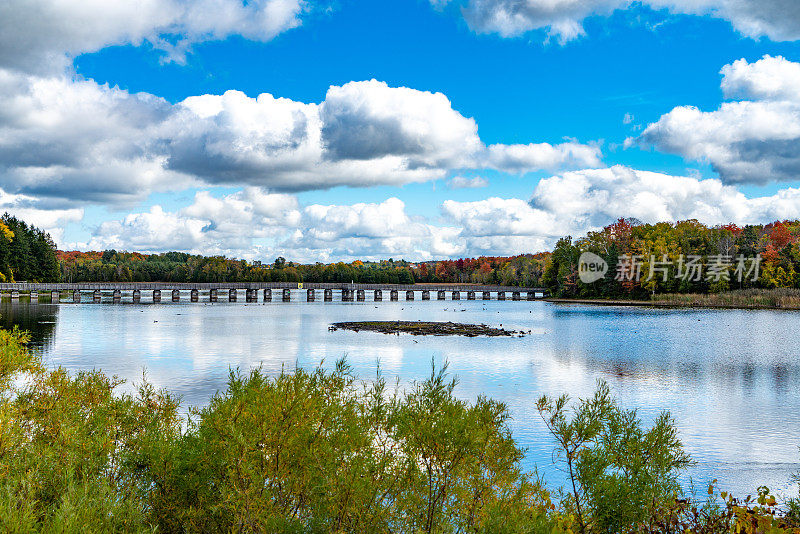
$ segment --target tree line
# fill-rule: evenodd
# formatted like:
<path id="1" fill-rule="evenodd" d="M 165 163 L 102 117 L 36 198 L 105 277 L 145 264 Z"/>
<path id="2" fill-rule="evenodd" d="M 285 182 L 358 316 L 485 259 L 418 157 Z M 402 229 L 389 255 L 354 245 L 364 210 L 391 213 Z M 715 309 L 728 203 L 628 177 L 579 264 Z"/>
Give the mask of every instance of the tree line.
<path id="1" fill-rule="evenodd" d="M 542 281 L 554 295 L 563 297 L 640 298 L 667 293 L 720 293 L 729 290 L 759 288 L 800 288 L 800 221 L 776 221 L 768 224 L 739 226 L 733 224 L 708 226 L 694 220 L 671 223 L 644 224 L 633 219 L 620 219 L 613 224 L 575 240 L 570 236 L 560 239 L 548 259 Z M 604 261 L 609 269 L 601 279 L 588 281 L 581 276 L 581 269 L 587 269 L 581 258 L 584 253 L 590 253 Z"/>
<path id="2" fill-rule="evenodd" d="M 49 234 L 6 213 L 0 219 L 0 282 L 30 281 L 34 282 L 57 281 L 60 275 L 60 269 L 56 246 Z"/>
<path id="3" fill-rule="evenodd" d="M 503 257 L 484 257 L 412 263 L 408 261 L 391 259 L 374 262 L 355 261 L 349 262 L 302 264 L 288 261 L 281 257 L 269 264 L 252 263 L 220 256 L 205 256 L 176 252 L 153 254 L 108 250 L 101 252 L 82 252 L 74 251 L 58 253 L 61 280 L 68 282 L 310 282 L 408 284 L 421 283 L 473 283 L 531 287 L 539 285 L 549 253 Z"/>
<path id="4" fill-rule="evenodd" d="M 222 256 L 206 256 L 175 252 L 152 254 L 108 250 L 101 252 L 59 252 L 62 280 L 68 282 L 296 282 L 316 282 L 414 284 L 414 275 L 409 262 L 390 260 L 373 263 L 362 262 L 322 264 L 301 264 L 288 261 L 280 257 L 270 264 L 251 263 L 244 260 L 233 259 Z"/>

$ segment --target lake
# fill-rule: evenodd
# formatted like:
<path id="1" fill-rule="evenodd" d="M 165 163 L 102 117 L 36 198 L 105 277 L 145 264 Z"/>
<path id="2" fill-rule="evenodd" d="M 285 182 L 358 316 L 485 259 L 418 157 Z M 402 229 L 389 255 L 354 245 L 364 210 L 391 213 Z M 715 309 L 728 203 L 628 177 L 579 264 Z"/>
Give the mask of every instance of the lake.
<path id="1" fill-rule="evenodd" d="M 552 486 L 564 482 L 563 474 L 552 462 L 553 444 L 534 406 L 539 395 L 568 393 L 577 398 L 591 395 L 599 378 L 607 381 L 624 407 L 638 409 L 643 420 L 650 421 L 662 410 L 672 411 L 685 446 L 697 463 L 688 475 L 700 489 L 715 476 L 723 488 L 745 496 L 763 484 L 780 493 L 794 491 L 789 474 L 800 470 L 800 329 L 800 311 L 681 310 L 553 304 L 540 301 L 475 301 L 230 303 L 50 304 L 3 300 L 0 312 L 5 328 L 16 324 L 30 331 L 47 364 L 74 370 L 99 369 L 136 383 L 145 369 L 150 381 L 182 396 L 184 407 L 204 405 L 214 392 L 225 387 L 230 368 L 248 369 L 259 366 L 271 374 L 299 366 L 330 365 L 345 356 L 360 378 L 373 379 L 378 364 L 390 384 L 399 379 L 400 388 L 429 375 L 432 360 L 439 366 L 446 360 L 459 380 L 457 395 L 470 401 L 482 394 L 507 403 L 513 416 L 512 429 L 517 441 L 527 449 L 526 468 L 537 467 Z M 428 337 L 328 330 L 330 322 L 360 320 L 425 320 L 479 323 L 532 332 L 524 337 Z"/>

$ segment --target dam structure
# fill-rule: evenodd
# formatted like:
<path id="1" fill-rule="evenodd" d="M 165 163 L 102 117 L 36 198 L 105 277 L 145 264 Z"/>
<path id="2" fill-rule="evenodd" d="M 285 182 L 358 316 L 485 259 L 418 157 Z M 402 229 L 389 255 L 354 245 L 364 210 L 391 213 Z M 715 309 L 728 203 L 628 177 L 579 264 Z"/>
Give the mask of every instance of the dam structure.
<path id="1" fill-rule="evenodd" d="M 155 302 L 240 302 L 334 302 L 359 302 L 453 300 L 489 300 L 530 301 L 548 298 L 547 288 L 462 284 L 361 284 L 277 282 L 212 282 L 200 283 L 178 282 L 98 282 L 76 283 L 22 283 L 0 283 L 0 294 L 5 298 L 18 299 L 22 296 L 36 303 L 40 298 L 54 302 Z"/>

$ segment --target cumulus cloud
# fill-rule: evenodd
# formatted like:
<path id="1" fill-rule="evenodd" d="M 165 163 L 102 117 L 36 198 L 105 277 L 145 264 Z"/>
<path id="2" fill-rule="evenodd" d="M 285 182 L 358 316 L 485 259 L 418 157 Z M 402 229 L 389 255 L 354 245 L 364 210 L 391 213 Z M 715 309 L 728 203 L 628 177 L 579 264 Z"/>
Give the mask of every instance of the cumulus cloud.
<path id="1" fill-rule="evenodd" d="M 246 2 L 235 0 L 85 0 L 78 2 L 67 2 L 60 0 L 6 0 L 0 6 L 0 66 L 38 73 L 60 71 L 69 65 L 72 58 L 82 53 L 94 52 L 109 46 L 147 43 L 166 52 L 168 58 L 181 60 L 191 44 L 203 41 L 224 39 L 232 35 L 238 35 L 254 41 L 267 41 L 279 34 L 300 24 L 300 17 L 307 7 L 303 0 L 257 0 Z"/>
<path id="2" fill-rule="evenodd" d="M 251 255 L 255 251 L 254 239 L 273 237 L 298 224 L 300 215 L 296 198 L 291 195 L 270 193 L 256 188 L 248 188 L 218 199 L 206 191 L 201 191 L 196 194 L 192 204 L 174 212 L 168 212 L 158 205 L 143 213 L 131 213 L 122 219 L 103 222 L 96 228 L 90 241 L 72 245 L 77 248 L 93 250 L 115 249 L 157 252 L 173 250 L 197 252 L 207 254 L 225 254 L 237 256 Z"/>
<path id="3" fill-rule="evenodd" d="M 6 212 L 19 218 L 50 233 L 57 245 L 63 244 L 64 228 L 68 223 L 79 222 L 83 219 L 84 213 L 83 208 L 76 208 L 58 209 L 48 206 L 29 196 L 10 194 L 0 189 L 0 214 Z"/>
<path id="4" fill-rule="evenodd" d="M 646 128 L 638 139 L 626 141 L 628 145 L 636 142 L 692 159 L 709 162 L 726 183 L 765 183 L 773 181 L 794 181 L 800 178 L 800 75 L 800 64 L 778 57 L 765 56 L 753 64 L 743 59 L 724 67 L 721 72 L 723 76 L 722 87 L 726 97 L 746 99 L 721 104 L 716 111 L 704 112 L 693 106 L 677 107 Z"/>
<path id="5" fill-rule="evenodd" d="M 800 63 L 791 62 L 780 56 L 771 56 L 767 55 L 753 64 L 744 59 L 739 59 L 721 69 L 722 79 L 721 86 L 726 97 L 731 99 L 738 98 L 752 100 L 781 101 L 800 101 Z"/>
<path id="6" fill-rule="evenodd" d="M 79 248 L 159 251 L 176 250 L 250 258 L 267 259 L 279 256 L 305 262 L 365 259 L 374 260 L 391 257 L 418 260 L 482 255 L 506 255 L 550 250 L 558 238 L 565 235 L 581 236 L 589 231 L 599 229 L 621 217 L 634 217 L 647 222 L 697 219 L 707 224 L 768 222 L 778 219 L 797 218 L 800 214 L 800 189 L 786 188 L 770 196 L 752 198 L 717 179 L 675 176 L 617 166 L 609 168 L 564 172 L 540 181 L 529 199 L 493 197 L 473 202 L 444 201 L 439 221 L 409 215 L 404 204 L 398 197 L 375 203 L 299 205 L 295 196 L 268 192 L 253 187 L 218 199 L 207 192 L 199 192 L 191 205 L 170 213 L 158 207 L 99 225 L 90 243 L 78 244 Z"/>
<path id="7" fill-rule="evenodd" d="M 97 226 L 90 242 L 73 244 L 76 248 L 97 250 L 110 249 L 156 252 L 172 250 L 250 258 L 274 257 L 281 255 L 294 260 L 307 262 L 402 257 L 425 259 L 455 255 L 464 252 L 463 244 L 452 241 L 458 234 L 457 228 L 435 226 L 409 216 L 402 201 L 393 197 L 379 203 L 359 203 L 351 205 L 312 205 L 300 207 L 295 196 L 267 192 L 254 188 L 247 189 L 218 199 L 205 191 L 198 192 L 192 205 L 169 213 L 159 206 L 152 207 L 148 212 L 131 214 L 119 220 L 105 222 Z"/>
<path id="8" fill-rule="evenodd" d="M 442 178 L 452 169 L 485 167 L 521 173 L 533 170 L 554 170 L 600 165 L 600 147 L 575 143 L 485 146 L 479 138 L 475 121 L 458 113 L 444 94 L 395 87 L 373 80 L 330 87 L 323 103 L 303 103 L 265 93 L 252 98 L 239 91 L 189 97 L 176 105 L 144 92 L 135 94 L 92 81 L 59 76 L 33 76 L 0 69 L 0 98 L 6 103 L 0 111 L 0 186 L 13 193 L 28 194 L 55 200 L 130 205 L 154 191 L 174 190 L 194 185 L 249 185 L 286 191 L 322 189 L 338 186 L 398 185 Z"/>
<path id="9" fill-rule="evenodd" d="M 620 217 L 634 217 L 646 222 L 672 221 L 696 219 L 708 224 L 722 224 L 732 222 L 740 224 L 764 222 L 786 217 L 788 213 L 800 214 L 800 190 L 788 188 L 773 196 L 749 198 L 733 186 L 725 185 L 720 179 L 700 179 L 695 177 L 677 176 L 633 169 L 623 166 L 615 166 L 610 168 L 568 172 L 541 181 L 535 189 L 530 202 L 533 210 L 541 210 L 552 215 L 560 234 L 577 232 L 584 228 L 601 227 Z"/>
<path id="10" fill-rule="evenodd" d="M 162 99 L 146 94 L 135 94 L 89 81 L 57 77 L 26 76 L 0 69 L 0 99 L 4 104 L 0 110 L 0 186 L 13 193 L 34 195 L 41 198 L 79 200 L 114 203 L 141 197 L 154 188 L 169 189 L 186 185 L 191 181 L 168 170 L 165 166 L 167 159 L 159 139 L 159 127 L 173 112 L 170 104 Z"/>
<path id="11" fill-rule="evenodd" d="M 464 251 L 463 246 L 452 241 L 459 229 L 433 226 L 424 221 L 415 219 L 406 214 L 404 202 L 396 198 L 390 198 L 380 203 L 360 203 L 352 205 L 312 205 L 304 208 L 300 226 L 283 246 L 304 258 L 312 258 L 316 261 L 329 261 L 340 258 L 355 259 L 359 258 L 376 259 L 391 257 L 402 257 L 418 259 L 429 259 L 435 257 L 445 257 Z"/>
<path id="12" fill-rule="evenodd" d="M 346 84 L 341 87 L 331 87 L 322 106 L 322 139 L 330 157 L 337 159 L 369 160 L 391 156 L 408 158 L 410 167 L 463 166 L 468 163 L 465 158 L 481 150 L 482 146 L 477 134 L 477 125 L 473 119 L 465 117 L 453 109 L 445 94 L 419 91 L 403 87 L 393 89 L 383 82 L 373 81 Z"/>
<path id="13" fill-rule="evenodd" d="M 677 14 L 707 15 L 729 21 L 736 30 L 751 38 L 767 37 L 776 41 L 791 41 L 800 39 L 800 5 L 793 0 L 645 0 L 639 3 L 628 0 L 471 0 L 457 3 L 466 4 L 462 10 L 465 18 L 472 29 L 480 33 L 496 33 L 504 37 L 515 37 L 534 30 L 541 30 L 563 42 L 574 39 L 584 34 L 583 20 L 591 16 L 606 16 L 618 9 L 625 9 L 640 3 L 656 10 L 665 9 Z M 433 7 L 440 8 L 449 1 L 445 0 L 431 0 Z"/>
<path id="14" fill-rule="evenodd" d="M 580 236 L 591 230 L 599 229 L 621 217 L 634 217 L 648 223 L 695 219 L 708 224 L 722 224 L 732 222 L 742 224 L 772 221 L 777 219 L 796 218 L 800 213 L 800 189 L 788 188 L 766 197 L 748 198 L 741 192 L 717 179 L 700 179 L 637 170 L 622 166 L 567 172 L 540 181 L 529 200 L 494 198 L 471 202 L 445 201 L 441 209 L 446 219 L 461 230 L 458 237 L 470 253 L 503 254 L 541 251 L 551 248 L 559 237 L 566 235 Z"/>

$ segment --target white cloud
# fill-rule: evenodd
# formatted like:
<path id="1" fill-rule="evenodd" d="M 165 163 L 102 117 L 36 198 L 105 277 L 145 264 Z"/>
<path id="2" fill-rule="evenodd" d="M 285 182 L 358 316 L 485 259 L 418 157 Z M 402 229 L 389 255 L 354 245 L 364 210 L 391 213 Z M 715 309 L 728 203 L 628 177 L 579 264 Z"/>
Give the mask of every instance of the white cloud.
<path id="1" fill-rule="evenodd" d="M 360 203 L 352 205 L 312 205 L 304 208 L 300 228 L 296 229 L 291 239 L 283 246 L 310 261 L 328 261 L 341 258 L 352 259 L 378 259 L 392 257 L 405 257 L 411 259 L 427 259 L 452 255 L 464 250 L 461 245 L 452 241 L 459 229 L 433 226 L 423 221 L 413 219 L 405 211 L 405 204 L 397 198 L 390 198 L 380 203 Z"/>
<path id="2" fill-rule="evenodd" d="M 490 145 L 487 149 L 484 158 L 485 166 L 510 172 L 525 172 L 537 169 L 546 169 L 550 170 L 567 167 L 571 168 L 594 167 L 602 165 L 600 157 L 600 148 L 594 144 L 585 145 L 574 142 L 567 142 L 556 145 L 546 143 L 505 145 L 501 144 Z"/>
<path id="3" fill-rule="evenodd" d="M 205 254 L 227 254 L 237 256 L 249 256 L 257 249 L 253 240 L 285 234 L 286 229 L 298 224 L 300 216 L 297 200 L 294 196 L 266 192 L 253 187 L 219 198 L 213 197 L 207 190 L 196 193 L 193 204 L 174 212 L 168 212 L 158 205 L 143 213 L 132 213 L 120 220 L 107 221 L 99 225 L 88 243 L 74 243 L 75 248 L 94 250 L 112 249 L 157 252 L 172 250 L 197 252 Z"/>
<path id="4" fill-rule="evenodd" d="M 716 111 L 704 112 L 692 106 L 677 107 L 646 128 L 638 140 L 627 140 L 628 145 L 637 141 L 642 144 L 655 146 L 659 150 L 675 153 L 694 160 L 708 161 L 726 183 L 766 183 L 772 181 L 794 181 L 800 179 L 800 147 L 800 65 L 780 57 L 766 56 L 753 64 L 742 59 L 724 67 L 722 86 L 726 96 L 750 99 L 723 103 Z"/>
<path id="5" fill-rule="evenodd" d="M 399 185 L 442 178 L 452 169 L 488 167 L 520 173 L 539 169 L 554 170 L 600 164 L 600 147 L 576 143 L 485 146 L 478 137 L 476 121 L 457 112 L 444 94 L 392 87 L 374 80 L 331 87 L 323 103 L 303 103 L 266 94 L 250 97 L 239 91 L 190 97 L 174 105 L 147 93 L 134 94 L 89 80 L 25 75 L 0 69 L 0 95 L 5 104 L 0 111 L 0 186 L 10 192 L 35 195 L 42 198 L 130 205 L 154 191 L 174 190 L 200 184 L 249 185 L 287 191 L 322 189 L 338 186 Z"/>
<path id="6" fill-rule="evenodd" d="M 413 219 L 405 211 L 405 203 L 394 197 L 379 203 L 361 203 L 350 205 L 311 205 L 300 208 L 294 196 L 270 193 L 250 188 L 218 199 L 204 191 L 198 192 L 191 206 L 172 212 L 165 212 L 161 206 L 153 206 L 148 212 L 131 214 L 120 220 L 104 222 L 98 226 L 90 242 L 73 244 L 76 248 L 97 250 L 110 249 L 156 252 L 174 250 L 249 258 L 275 257 L 281 255 L 296 261 L 309 262 L 396 257 L 421 258 L 446 257 L 463 251 L 463 245 L 452 241 L 459 234 L 456 228 L 433 226 L 423 221 Z"/>
<path id="7" fill-rule="evenodd" d="M 166 51 L 169 57 L 180 61 L 191 44 L 203 41 L 224 39 L 232 35 L 239 35 L 250 40 L 267 41 L 279 34 L 300 24 L 300 16 L 306 8 L 304 0 L 256 0 L 248 2 L 236 0 L 83 0 L 76 2 L 61 0 L 5 0 L 0 6 L 0 66 L 31 72 L 60 72 L 79 54 L 98 51 L 109 46 L 130 44 L 139 45 L 146 41 L 156 48 Z"/>
<path id="8" fill-rule="evenodd" d="M 155 205 L 147 212 L 130 214 L 121 220 L 109 221 L 100 224 L 89 242 L 74 244 L 76 248 L 95 250 L 113 249 L 158 252 L 171 250 L 199 252 L 206 254 L 227 254 L 237 256 L 250 256 L 256 249 L 254 239 L 278 236 L 299 223 L 300 214 L 296 198 L 291 195 L 269 193 L 253 187 L 219 198 L 213 197 L 208 191 L 201 191 L 196 194 L 192 204 L 175 212 L 165 212 L 161 206 Z"/>
<path id="9" fill-rule="evenodd" d="M 725 185 L 719 180 L 675 176 L 615 166 L 610 168 L 567 172 L 540 181 L 530 200 L 493 198 L 472 202 L 446 201 L 442 208 L 445 218 L 462 229 L 459 235 L 469 253 L 505 254 L 542 251 L 551 248 L 558 237 L 566 235 L 583 236 L 587 231 L 599 229 L 621 217 L 634 217 L 649 223 L 695 219 L 710 225 L 733 222 L 740 224 L 767 222 L 800 216 L 800 189 L 787 188 L 767 197 L 748 198 L 734 187 Z"/>
<path id="10" fill-rule="evenodd" d="M 479 176 L 470 177 L 458 175 L 448 180 L 447 187 L 451 189 L 478 188 L 488 187 L 489 181 L 485 177 Z"/>
<path id="11" fill-rule="evenodd" d="M 732 186 L 725 185 L 719 180 L 667 175 L 619 166 L 608 168 L 565 172 L 540 181 L 530 199 L 494 197 L 474 202 L 445 201 L 442 206 L 443 221 L 436 224 L 426 218 L 410 216 L 400 198 L 390 198 L 382 202 L 345 205 L 299 205 L 295 196 L 265 192 L 255 187 L 217 199 L 207 192 L 199 192 L 191 205 L 171 213 L 159 207 L 100 225 L 89 243 L 78 244 L 79 248 L 158 251 L 175 250 L 263 259 L 280 256 L 303 262 L 393 258 L 417 260 L 451 257 L 529 253 L 551 249 L 557 239 L 565 235 L 582 236 L 588 231 L 598 229 L 621 217 L 634 217 L 646 222 L 697 219 L 707 224 L 754 223 L 800 217 L 800 189 L 785 188 L 770 196 L 749 198 Z"/>
<path id="12" fill-rule="evenodd" d="M 766 55 L 761 59 L 751 64 L 746 59 L 739 59 L 721 69 L 723 77 L 721 85 L 724 95 L 728 98 L 739 98 L 753 100 L 782 101 L 789 101 L 800 102 L 800 63 L 792 62 L 781 56 L 772 56 Z"/>
<path id="13" fill-rule="evenodd" d="M 51 207 L 44 206 L 33 197 L 10 194 L 0 190 L 0 214 L 6 212 L 28 223 L 48 232 L 58 246 L 63 243 L 65 225 L 72 222 L 80 222 L 83 218 L 85 211 L 81 208 L 55 209 Z"/>
<path id="14" fill-rule="evenodd" d="M 162 99 L 146 94 L 134 94 L 90 81 L 74 80 L 64 77 L 42 77 L 22 75 L 0 70 L 0 152 L 0 186 L 10 192 L 34 195 L 41 198 L 75 199 L 102 202 L 119 202 L 142 197 L 154 188 L 169 189 L 186 185 L 191 181 L 165 169 L 166 155 L 160 146 L 158 127 L 172 112 L 170 104 Z"/>
<path id="15" fill-rule="evenodd" d="M 606 16 L 618 9 L 626 9 L 637 3 L 630 0 L 468 0 L 463 0 L 455 3 L 464 4 L 463 13 L 470 27 L 478 33 L 496 33 L 504 37 L 515 37 L 534 30 L 543 30 L 563 43 L 584 35 L 583 20 L 591 16 Z M 792 0 L 644 0 L 640 3 L 656 10 L 665 9 L 678 14 L 706 15 L 727 20 L 737 31 L 751 38 L 767 37 L 776 41 L 790 41 L 800 39 L 800 4 Z M 441 8 L 448 0 L 430 0 L 434 7 Z"/>
<path id="16" fill-rule="evenodd" d="M 588 227 L 601 227 L 620 217 L 634 217 L 646 222 L 672 221 L 696 219 L 708 224 L 769 222 L 794 209 L 795 216 L 800 215 L 800 197 L 794 189 L 783 189 L 784 200 L 776 196 L 749 199 L 735 187 L 725 185 L 719 180 L 677 176 L 638 170 L 622 166 L 612 168 L 569 172 L 543 180 L 538 184 L 531 199 L 533 209 L 542 210 L 552 215 L 561 231 L 557 233 L 574 233 Z M 793 206 L 787 209 L 786 200 L 791 199 Z"/>
<path id="17" fill-rule="evenodd" d="M 342 160 L 371 160 L 390 156 L 408 158 L 408 167 L 466 166 L 466 158 L 483 148 L 477 133 L 478 128 L 474 119 L 464 117 L 452 108 L 450 101 L 444 94 L 420 91 L 404 87 L 392 88 L 382 82 L 373 80 L 364 82 L 352 82 L 340 87 L 331 87 L 322 106 L 322 139 L 330 158 Z"/>

